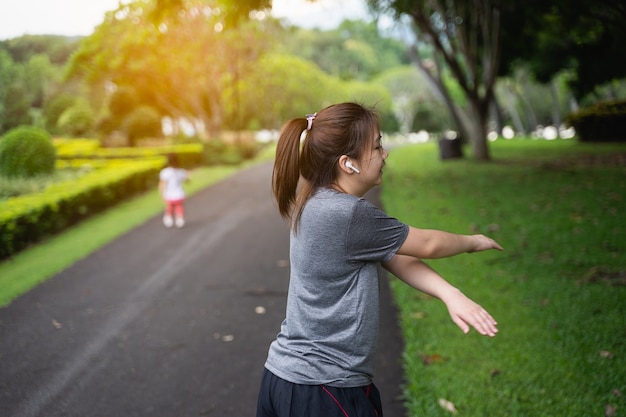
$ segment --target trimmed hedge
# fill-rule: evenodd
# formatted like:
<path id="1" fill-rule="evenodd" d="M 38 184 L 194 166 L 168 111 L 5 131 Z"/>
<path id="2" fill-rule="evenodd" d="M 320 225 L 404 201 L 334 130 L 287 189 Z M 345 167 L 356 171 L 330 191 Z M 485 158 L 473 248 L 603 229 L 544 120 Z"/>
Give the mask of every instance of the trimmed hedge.
<path id="1" fill-rule="evenodd" d="M 98 169 L 71 183 L 61 183 L 50 186 L 43 192 L 10 199 L 0 205 L 0 259 L 5 258 L 46 237 L 62 230 L 92 215 L 115 205 L 126 198 L 157 187 L 158 174 L 165 162 L 162 156 L 148 160 L 136 161 L 112 161 L 107 168 Z"/>
<path id="2" fill-rule="evenodd" d="M 189 169 L 199 166 L 203 164 L 203 148 L 202 144 L 184 144 L 155 147 L 137 148 L 129 147 L 107 148 L 101 148 L 98 140 L 90 139 L 53 139 L 57 150 L 57 157 L 59 160 L 76 159 L 131 159 L 135 160 L 162 156 L 163 157 L 171 153 L 177 154 L 181 167 Z"/>
<path id="3" fill-rule="evenodd" d="M 578 137 L 581 142 L 626 142 L 626 131 L 624 128 L 626 125 L 626 100 L 615 100 L 605 102 L 597 103 L 572 114 L 567 117 L 566 122 L 574 128 Z"/>

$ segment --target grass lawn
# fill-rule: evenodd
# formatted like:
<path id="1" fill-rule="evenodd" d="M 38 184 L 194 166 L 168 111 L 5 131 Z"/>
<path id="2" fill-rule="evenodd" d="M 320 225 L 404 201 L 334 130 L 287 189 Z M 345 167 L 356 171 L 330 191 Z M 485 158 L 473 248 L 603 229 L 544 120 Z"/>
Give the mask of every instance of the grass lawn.
<path id="1" fill-rule="evenodd" d="M 439 161 L 436 144 L 416 145 L 394 150 L 388 160 L 382 194 L 386 212 L 416 227 L 436 228 L 459 233 L 485 233 L 503 244 L 506 251 L 470 254 L 429 262 L 437 271 L 492 313 L 499 322 L 500 334 L 492 340 L 473 332 L 465 336 L 451 321 L 443 303 L 416 292 L 398 280 L 392 280 L 392 288 L 398 303 L 405 342 L 405 394 L 410 416 L 449 416 L 453 407 L 461 416 L 545 416 L 626 416 L 626 145 L 585 145 L 572 141 L 499 141 L 490 145 L 495 161 L 483 164 L 465 160 Z"/>
<path id="2" fill-rule="evenodd" d="M 131 229 L 163 211 L 163 204 L 156 189 L 145 194 L 132 199 L 87 220 L 61 234 L 54 236 L 19 253 L 5 261 L 0 262 L 0 307 L 7 305 L 14 299 L 49 278 Z M 216 166 L 218 167 L 199 168 L 190 173 L 191 181 L 185 186 L 188 196 L 237 172 L 242 166 Z M 273 158 L 273 147 L 267 147 L 252 163 Z"/>

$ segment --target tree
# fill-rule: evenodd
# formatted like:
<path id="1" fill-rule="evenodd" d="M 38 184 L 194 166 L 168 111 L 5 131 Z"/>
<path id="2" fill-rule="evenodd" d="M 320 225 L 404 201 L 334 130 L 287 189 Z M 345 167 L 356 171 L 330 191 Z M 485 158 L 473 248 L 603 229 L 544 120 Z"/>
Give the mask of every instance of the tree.
<path id="1" fill-rule="evenodd" d="M 168 116 L 175 120 L 182 118 L 193 121 L 199 129 L 200 136 L 210 136 L 220 130 L 224 118 L 221 98 L 225 83 L 230 83 L 234 74 L 239 74 L 254 62 L 266 42 L 261 20 L 250 22 L 232 17 L 233 13 L 242 13 L 241 5 L 234 7 L 234 2 L 203 0 L 138 1 L 122 5 L 117 10 L 107 13 L 104 22 L 96 29 L 95 33 L 84 41 L 70 63 L 68 76 L 83 76 L 93 88 L 103 90 L 107 85 L 132 90 L 138 104 L 152 107 L 162 116 Z"/>
<path id="2" fill-rule="evenodd" d="M 494 89 L 499 62 L 500 16 L 499 2 L 488 0 L 465 0 L 453 1 L 421 0 L 417 1 L 399 0 L 367 0 L 371 7 L 380 11 L 391 11 L 399 20 L 406 16 L 414 26 L 417 42 L 410 46 L 409 51 L 413 63 L 427 76 L 443 98 L 462 137 L 471 144 L 473 157 L 478 160 L 490 160 L 487 142 L 487 125 L 490 109 L 494 100 Z M 453 99 L 445 81 L 446 74 L 450 74 L 457 82 L 464 94 L 467 104 L 467 108 L 462 108 Z M 429 45 L 429 50 L 423 50 L 423 45 Z"/>
<path id="3" fill-rule="evenodd" d="M 63 61 L 75 47 L 76 43 L 68 38 L 57 36 L 24 36 L 0 42 L 0 133 L 14 127 L 25 124 L 34 124 L 41 127 L 56 126 L 56 119 L 48 124 L 46 107 L 54 96 L 60 93 L 65 87 L 60 84 Z"/>
<path id="4" fill-rule="evenodd" d="M 327 74 L 312 62 L 301 58 L 286 54 L 269 53 L 262 56 L 256 63 L 257 70 L 240 80 L 239 88 L 247 93 L 242 97 L 240 104 L 243 119 L 250 121 L 270 129 L 279 129 L 286 120 L 314 112 L 334 102 L 346 100 L 347 92 L 346 88 L 340 80 Z M 231 114 L 236 111 L 235 107 L 230 107 Z M 228 101 L 233 105 L 234 101 Z"/>
<path id="5" fill-rule="evenodd" d="M 18 63 L 26 63 L 33 55 L 46 55 L 52 64 L 58 66 L 64 65 L 78 46 L 79 38 L 51 35 L 26 35 L 0 42 L 0 49 L 6 50 L 11 56 L 14 61 Z"/>
<path id="6" fill-rule="evenodd" d="M 406 65 L 396 67 L 386 71 L 375 79 L 375 82 L 385 86 L 392 96 L 391 104 L 394 115 L 399 123 L 400 132 L 405 134 L 413 131 L 417 115 L 419 128 L 431 131 L 444 129 L 438 119 L 443 119 L 441 108 L 443 104 L 440 98 L 436 96 L 428 81 L 415 66 Z"/>
<path id="7" fill-rule="evenodd" d="M 337 29 L 328 30 L 296 28 L 292 27 L 286 28 L 286 32 L 281 38 L 280 46 L 283 51 L 315 62 L 320 68 L 329 74 L 345 80 L 368 80 L 388 69 L 410 62 L 403 43 L 396 39 L 380 36 L 377 26 L 374 22 L 353 21 L 347 20 L 341 23 Z"/>

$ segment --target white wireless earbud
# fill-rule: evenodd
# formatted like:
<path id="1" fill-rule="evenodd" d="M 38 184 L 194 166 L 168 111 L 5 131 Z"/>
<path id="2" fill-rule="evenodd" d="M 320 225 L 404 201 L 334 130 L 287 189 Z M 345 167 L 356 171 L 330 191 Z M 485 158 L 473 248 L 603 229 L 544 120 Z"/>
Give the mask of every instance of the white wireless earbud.
<path id="1" fill-rule="evenodd" d="M 353 171 L 358 174 L 360 173 L 360 170 L 353 166 L 351 162 L 352 161 L 348 161 L 350 160 L 346 161 L 345 166 Z"/>

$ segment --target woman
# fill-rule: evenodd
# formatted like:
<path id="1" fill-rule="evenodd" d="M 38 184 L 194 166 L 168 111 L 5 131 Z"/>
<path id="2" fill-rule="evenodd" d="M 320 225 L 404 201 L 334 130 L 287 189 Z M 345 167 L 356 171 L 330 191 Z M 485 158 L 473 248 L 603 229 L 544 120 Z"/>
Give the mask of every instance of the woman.
<path id="1" fill-rule="evenodd" d="M 367 191 L 381 183 L 387 152 L 382 146 L 378 118 L 374 111 L 355 103 L 341 103 L 326 108 L 315 114 L 291 120 L 283 127 L 278 143 L 272 183 L 280 214 L 290 221 L 290 279 L 286 316 L 276 340 L 270 346 L 259 395 L 257 417 L 333 417 L 382 416 L 380 396 L 373 382 L 378 326 L 378 283 L 377 266 L 380 262 L 385 268 L 414 288 L 439 298 L 445 303 L 455 323 L 466 333 L 473 327 L 481 334 L 494 337 L 497 331 L 496 322 L 487 311 L 466 297 L 420 260 L 446 257 L 462 253 L 502 248 L 495 241 L 482 235 L 468 236 L 411 227 L 389 216 L 362 198 Z M 302 132 L 306 135 L 301 145 Z"/>

